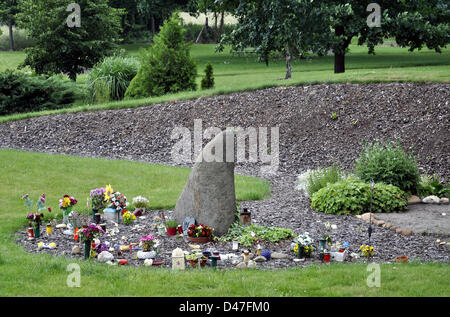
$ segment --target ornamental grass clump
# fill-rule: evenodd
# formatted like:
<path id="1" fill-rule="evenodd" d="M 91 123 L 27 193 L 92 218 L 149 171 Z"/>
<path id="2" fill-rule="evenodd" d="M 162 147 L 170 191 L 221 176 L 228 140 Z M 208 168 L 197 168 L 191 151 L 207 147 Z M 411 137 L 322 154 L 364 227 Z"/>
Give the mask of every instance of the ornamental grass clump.
<path id="1" fill-rule="evenodd" d="M 357 176 L 362 180 L 368 183 L 372 181 L 377 183 L 380 182 L 393 185 L 408 193 L 415 194 L 417 193 L 420 181 L 420 175 L 417 162 L 415 156 L 411 153 L 405 153 L 399 143 L 395 144 L 389 142 L 384 145 L 378 141 L 374 143 L 366 143 L 359 157 L 356 162 L 355 168 Z"/>
<path id="2" fill-rule="evenodd" d="M 323 188 L 329 184 L 335 183 L 342 180 L 346 178 L 345 172 L 335 165 L 332 166 L 310 170 L 300 175 L 298 179 L 299 185 L 298 183 L 297 189 L 305 191 L 310 198 L 314 193 Z"/>

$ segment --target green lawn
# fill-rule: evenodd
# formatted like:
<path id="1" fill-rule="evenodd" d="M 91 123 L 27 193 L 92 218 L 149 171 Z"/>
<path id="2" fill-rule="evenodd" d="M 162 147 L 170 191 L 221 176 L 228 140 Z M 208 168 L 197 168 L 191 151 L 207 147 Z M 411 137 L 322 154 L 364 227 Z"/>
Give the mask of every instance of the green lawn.
<path id="1" fill-rule="evenodd" d="M 427 264 L 413 263 L 399 265 L 381 264 L 381 287 L 368 287 L 366 281 L 370 274 L 365 264 L 337 264 L 313 266 L 307 268 L 270 271 L 259 270 L 239 271 L 232 270 L 215 272 L 211 270 L 174 272 L 170 268 L 124 267 L 113 267 L 93 261 L 75 261 L 71 259 L 43 254 L 30 255 L 15 243 L 15 232 L 25 226 L 26 210 L 20 197 L 26 192 L 35 200 L 43 191 L 47 195 L 48 205 L 57 211 L 57 200 L 65 193 L 75 196 L 82 207 L 90 189 L 110 183 L 114 188 L 126 194 L 130 199 L 136 195 L 143 195 L 149 198 L 152 208 L 168 208 L 173 207 L 188 177 L 190 169 L 152 165 L 144 163 L 115 160 L 80 158 L 72 156 L 24 152 L 13 150 L 0 150 L 0 202 L 3 207 L 0 211 L 0 296 L 201 296 L 405 296 L 449 296 L 450 268 L 448 264 L 431 263 Z M 267 182 L 247 177 L 237 177 L 236 188 L 238 199 L 261 198 L 268 194 L 269 186 Z M 69 274 L 66 267 L 71 263 L 78 263 L 81 268 L 81 288 L 69 288 L 66 283 Z"/>
<path id="2" fill-rule="evenodd" d="M 342 74 L 334 74 L 333 56 L 318 57 L 313 55 L 310 60 L 297 60 L 293 62 L 293 78 L 284 81 L 285 68 L 284 59 L 278 59 L 270 62 L 269 66 L 259 62 L 255 56 L 232 56 L 228 49 L 220 53 L 215 53 L 215 44 L 205 44 L 192 46 L 191 54 L 198 64 L 198 75 L 197 82 L 199 87 L 206 63 L 211 62 L 214 68 L 215 88 L 203 91 L 185 92 L 167 95 L 161 97 L 122 101 L 96 105 L 77 105 L 72 108 L 52 111 L 43 111 L 36 113 L 22 114 L 0 117 L 0 122 L 15 120 L 36 116 L 59 113 L 106 109 L 128 108 L 175 100 L 190 99 L 217 94 L 223 94 L 247 90 L 252 90 L 282 85 L 294 85 L 323 83 L 405 81 L 450 82 L 450 49 L 444 49 L 441 54 L 425 49 L 420 51 L 410 52 L 405 48 L 391 47 L 377 47 L 375 56 L 367 54 L 367 48 L 351 44 L 346 60 L 347 71 Z M 24 52 L 0 52 L 0 70 L 16 67 L 25 57 Z M 138 56 L 139 49 L 147 45 L 122 45 L 130 55 Z M 77 77 L 80 83 L 84 81 L 85 75 L 81 75 Z"/>

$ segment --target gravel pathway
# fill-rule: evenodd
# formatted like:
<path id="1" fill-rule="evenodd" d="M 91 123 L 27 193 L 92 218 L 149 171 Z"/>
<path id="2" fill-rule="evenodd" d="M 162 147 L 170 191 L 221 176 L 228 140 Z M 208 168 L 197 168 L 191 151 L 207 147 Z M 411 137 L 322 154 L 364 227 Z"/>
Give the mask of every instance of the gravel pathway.
<path id="1" fill-rule="evenodd" d="M 294 189 L 297 175 L 307 169 L 338 162 L 346 169 L 350 170 L 362 147 L 363 140 L 400 140 L 403 146 L 416 154 L 422 172 L 439 173 L 445 180 L 450 181 L 450 128 L 450 84 L 402 83 L 385 84 L 342 84 L 271 88 L 259 91 L 239 93 L 195 100 L 161 104 L 142 108 L 76 113 L 34 118 L 0 125 L 1 147 L 94 157 L 118 158 L 174 165 L 191 165 L 173 163 L 170 150 L 177 141 L 170 138 L 173 127 L 187 127 L 192 132 L 195 118 L 203 120 L 203 130 L 209 127 L 280 127 L 280 166 L 275 176 L 264 176 L 272 183 L 272 193 L 269 199 L 253 202 L 242 202 L 241 207 L 249 207 L 254 222 L 258 224 L 292 228 L 297 235 L 306 231 L 317 239 L 322 233 L 326 221 L 338 225 L 332 236 L 334 240 L 350 242 L 350 251 L 357 252 L 361 243 L 367 243 L 367 223 L 353 216 L 334 216 L 313 211 L 309 206 L 309 199 Z M 394 261 L 397 256 L 406 255 L 412 260 L 449 262 L 450 258 L 450 246 L 436 243 L 436 237 L 416 234 L 405 236 L 381 227 L 375 227 L 371 241 L 377 252 L 374 260 L 383 262 Z M 268 261 L 260 266 L 278 268 L 297 265 L 289 251 L 290 240 L 263 246 L 268 249 L 289 254 L 289 259 Z M 260 163 L 252 164 L 237 164 L 236 173 L 261 177 Z M 217 244 L 213 245 L 224 253 L 231 252 L 231 244 Z M 187 242 L 165 238 L 168 247 Z M 163 259 L 169 264 L 170 258 L 167 253 Z M 332 113 L 336 113 L 337 119 L 332 119 Z"/>

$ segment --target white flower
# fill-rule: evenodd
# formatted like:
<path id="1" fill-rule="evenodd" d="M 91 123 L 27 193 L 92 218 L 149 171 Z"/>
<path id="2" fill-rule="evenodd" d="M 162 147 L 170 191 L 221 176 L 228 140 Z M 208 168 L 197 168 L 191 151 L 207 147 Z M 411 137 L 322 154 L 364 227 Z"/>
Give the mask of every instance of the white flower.
<path id="1" fill-rule="evenodd" d="M 336 228 L 337 230 L 337 225 L 333 224 L 331 225 L 331 229 L 335 230 Z"/>

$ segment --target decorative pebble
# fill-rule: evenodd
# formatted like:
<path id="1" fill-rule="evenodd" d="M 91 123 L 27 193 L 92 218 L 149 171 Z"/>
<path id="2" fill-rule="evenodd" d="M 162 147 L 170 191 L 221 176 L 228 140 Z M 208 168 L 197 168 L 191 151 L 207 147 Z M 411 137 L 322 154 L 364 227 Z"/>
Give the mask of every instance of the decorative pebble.
<path id="1" fill-rule="evenodd" d="M 121 251 L 130 251 L 130 246 L 126 245 L 121 245 L 120 248 Z"/>
<path id="2" fill-rule="evenodd" d="M 252 260 L 250 260 L 247 265 L 247 268 L 256 268 L 256 262 Z"/>
<path id="3" fill-rule="evenodd" d="M 275 252 L 274 251 L 271 255 L 271 258 L 274 259 L 283 259 L 288 258 L 288 255 L 283 253 Z"/>
<path id="4" fill-rule="evenodd" d="M 235 268 L 240 269 L 245 269 L 247 266 L 245 262 L 241 262 L 235 266 L 237 267 Z"/>
<path id="5" fill-rule="evenodd" d="M 110 261 L 115 258 L 114 257 L 110 252 L 106 251 L 102 251 L 97 257 L 98 261 L 101 262 L 106 262 Z"/>
<path id="6" fill-rule="evenodd" d="M 63 224 L 59 224 L 54 227 L 56 228 L 65 228 L 68 226 L 66 224 L 62 223 Z"/>
<path id="7" fill-rule="evenodd" d="M 267 258 L 263 256 L 259 256 L 255 257 L 253 261 L 258 262 L 263 262 L 267 261 Z"/>
<path id="8" fill-rule="evenodd" d="M 139 259 L 151 259 L 156 257 L 156 252 L 154 251 L 146 252 L 142 251 L 138 251 L 136 257 Z"/>
<path id="9" fill-rule="evenodd" d="M 439 204 L 440 202 L 440 201 L 439 197 L 438 197 L 434 195 L 431 195 L 426 197 L 421 201 L 424 203 Z"/>
<path id="10" fill-rule="evenodd" d="M 151 259 L 145 259 L 144 264 L 144 266 L 152 266 L 153 262 L 153 260 Z"/>
<path id="11" fill-rule="evenodd" d="M 72 248 L 71 254 L 74 255 L 81 254 L 81 250 L 80 246 L 76 245 Z"/>

